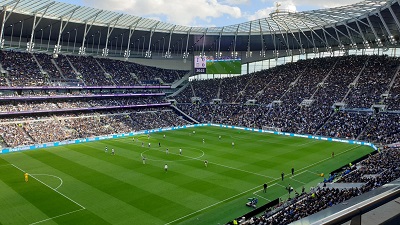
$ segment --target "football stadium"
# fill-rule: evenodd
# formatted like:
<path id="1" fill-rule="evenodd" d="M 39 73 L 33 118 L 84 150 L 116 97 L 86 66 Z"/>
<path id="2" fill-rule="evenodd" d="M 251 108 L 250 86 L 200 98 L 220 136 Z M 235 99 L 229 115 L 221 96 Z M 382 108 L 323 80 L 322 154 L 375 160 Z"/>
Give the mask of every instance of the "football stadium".
<path id="1" fill-rule="evenodd" d="M 1 0 L 0 65 L 0 224 L 63 224 L 220 225 L 347 224 L 351 225 L 400 224 L 400 0 L 367 0 L 347 6 L 297 12 L 277 8 L 265 18 L 221 27 L 199 27 L 174 24 L 129 14 L 50 0 Z"/>

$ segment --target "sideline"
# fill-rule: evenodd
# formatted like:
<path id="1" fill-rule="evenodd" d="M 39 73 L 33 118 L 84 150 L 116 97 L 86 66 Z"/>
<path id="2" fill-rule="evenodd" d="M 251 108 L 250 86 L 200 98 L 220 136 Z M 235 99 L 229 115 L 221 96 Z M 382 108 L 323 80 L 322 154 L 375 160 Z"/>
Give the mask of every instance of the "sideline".
<path id="1" fill-rule="evenodd" d="M 207 209 L 220 204 L 227 201 L 232 199 L 249 192 L 255 190 L 259 188 L 259 186 L 253 188 L 235 195 L 228 198 L 215 203 L 206 207 L 200 209 L 191 213 L 176 219 L 165 224 L 163 225 L 168 225 L 170 224 L 181 220 L 203 211 Z M 297 174 L 293 176 L 295 176 L 299 175 L 305 172 L 309 172 L 307 169 L 315 165 L 331 159 L 331 157 L 328 157 L 317 162 L 300 169 L 297 171 L 301 171 L 302 172 Z M 357 148 L 361 147 L 361 144 L 360 146 L 356 146 L 348 149 L 338 154 L 339 155 L 343 154 Z M 282 178 L 277 178 L 273 180 L 270 182 L 275 182 L 281 179 Z M 271 186 L 275 184 L 280 186 L 284 187 L 286 187 L 278 183 L 275 183 L 271 185 Z"/>

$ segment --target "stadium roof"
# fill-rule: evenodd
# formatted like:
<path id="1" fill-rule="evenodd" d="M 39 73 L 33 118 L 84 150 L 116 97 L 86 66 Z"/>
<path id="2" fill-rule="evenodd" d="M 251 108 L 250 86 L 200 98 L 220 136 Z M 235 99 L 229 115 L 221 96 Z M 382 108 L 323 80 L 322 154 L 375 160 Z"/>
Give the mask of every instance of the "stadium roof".
<path id="1" fill-rule="evenodd" d="M 116 38 L 115 44 L 121 42 L 122 49 L 131 48 L 126 43 L 136 44 L 139 52 L 139 44 L 143 44 L 141 51 L 148 51 L 157 49 L 164 52 L 224 51 L 257 51 L 274 53 L 277 58 L 277 51 L 285 51 L 289 55 L 294 50 L 307 51 L 303 49 L 315 51 L 330 51 L 331 49 L 368 48 L 372 45 L 376 47 L 383 47 L 397 44 L 400 28 L 399 18 L 400 12 L 400 0 L 367 0 L 359 3 L 341 7 L 300 12 L 278 11 L 271 13 L 269 17 L 237 24 L 220 27 L 196 27 L 182 26 L 127 14 L 81 6 L 49 0 L 2 0 L 0 3 L 3 7 L 2 14 L 4 23 L 4 27 L 16 25 L 22 21 L 26 22 L 20 36 L 38 38 L 38 30 L 42 31 L 42 37 L 48 35 L 50 40 L 56 40 L 74 31 L 78 34 L 74 44 L 89 42 L 93 45 L 104 46 Z M 4 30 L 4 36 L 16 34 L 13 28 Z M 52 28 L 53 32 L 45 28 L 52 25 L 65 28 L 59 30 Z M 97 40 L 96 35 L 101 36 Z M 94 37 L 89 41 L 89 37 Z"/>
<path id="2" fill-rule="evenodd" d="M 186 33 L 190 31 L 191 34 L 216 33 L 230 34 L 238 32 L 241 33 L 258 33 L 262 32 L 265 34 L 276 32 L 287 32 L 296 31 L 300 29 L 304 31 L 312 29 L 326 26 L 362 16 L 370 13 L 388 5 L 393 1 L 379 0 L 371 0 L 363 1 L 359 3 L 342 7 L 292 13 L 283 11 L 274 13 L 268 18 L 264 18 L 239 24 L 220 27 L 196 27 L 182 26 L 127 14 L 81 6 L 49 0 L 3 0 L 0 4 L 9 8 L 15 7 L 14 12 L 19 13 L 32 15 L 39 14 L 46 18 L 57 20 L 61 18 L 67 18 L 71 16 L 70 22 L 82 23 L 94 21 L 94 24 L 101 26 L 107 26 L 111 23 L 116 27 L 126 29 L 130 27 L 135 27 L 139 30 L 153 30 L 156 32 L 170 32 L 170 31 Z"/>

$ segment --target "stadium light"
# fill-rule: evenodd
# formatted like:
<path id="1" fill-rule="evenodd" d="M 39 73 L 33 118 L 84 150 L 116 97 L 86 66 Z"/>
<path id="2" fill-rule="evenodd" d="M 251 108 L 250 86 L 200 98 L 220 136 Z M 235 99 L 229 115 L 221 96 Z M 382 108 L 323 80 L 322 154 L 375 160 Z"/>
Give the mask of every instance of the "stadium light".
<path id="1" fill-rule="evenodd" d="M 232 58 L 235 58 L 235 60 L 238 56 L 238 52 L 234 51 L 232 52 L 231 53 Z"/>
<path id="2" fill-rule="evenodd" d="M 382 40 L 378 38 L 378 39 L 375 40 L 378 46 L 379 47 L 383 47 L 383 45 Z"/>
<path id="3" fill-rule="evenodd" d="M 103 48 L 102 51 L 102 55 L 103 57 L 107 57 L 108 55 L 109 49 L 107 48 Z"/>
<path id="4" fill-rule="evenodd" d="M 266 51 L 262 50 L 261 52 L 260 50 L 260 56 L 262 57 L 266 57 Z"/>
<path id="5" fill-rule="evenodd" d="M 370 45 L 368 41 L 366 39 L 363 43 L 365 48 L 370 49 Z"/>
<path id="6" fill-rule="evenodd" d="M 292 50 L 291 49 L 287 49 L 286 52 L 287 55 L 292 56 L 293 54 Z"/>
<path id="7" fill-rule="evenodd" d="M 79 49 L 78 54 L 81 55 L 85 55 L 86 53 L 85 54 L 86 48 L 87 47 L 81 46 Z"/>
<path id="8" fill-rule="evenodd" d="M 151 58 L 152 54 L 150 50 L 147 50 L 145 53 L 145 58 Z"/>
<path id="9" fill-rule="evenodd" d="M 331 55 L 333 53 L 332 48 L 331 46 L 327 46 L 326 49 L 326 51 L 330 53 Z"/>
<path id="10" fill-rule="evenodd" d="M 27 45 L 26 51 L 31 52 L 32 51 L 34 47 L 34 43 L 32 42 L 28 42 Z"/>
<path id="11" fill-rule="evenodd" d="M 252 57 L 252 51 L 247 51 L 246 54 L 246 58 Z"/>
<path id="12" fill-rule="evenodd" d="M 339 50 L 341 51 L 345 51 L 345 47 L 342 43 L 338 45 Z"/>
<path id="13" fill-rule="evenodd" d="M 184 52 L 183 55 L 183 59 L 187 59 L 189 55 L 189 52 Z"/>
<path id="14" fill-rule="evenodd" d="M 390 37 L 389 35 L 389 40 L 392 45 L 396 45 L 397 43 L 397 42 L 393 35 L 391 35 Z"/>
<path id="15" fill-rule="evenodd" d="M 278 50 L 274 50 L 273 52 L 273 56 L 277 59 L 279 56 L 279 51 Z"/>
<path id="16" fill-rule="evenodd" d="M 59 54 L 61 50 L 61 45 L 57 45 L 57 43 L 54 47 L 53 54 Z"/>
<path id="17" fill-rule="evenodd" d="M 127 59 L 130 57 L 130 52 L 132 51 L 128 50 L 125 50 L 124 53 L 124 58 Z"/>
<path id="18" fill-rule="evenodd" d="M 300 48 L 299 50 L 300 54 L 305 54 L 305 49 L 304 48 Z"/>
<path id="19" fill-rule="evenodd" d="M 171 53 L 172 52 L 168 51 L 166 52 L 164 57 L 167 58 L 171 58 Z"/>
<path id="20" fill-rule="evenodd" d="M 351 43 L 350 45 L 351 49 L 356 50 L 358 50 L 357 44 L 355 43 Z"/>

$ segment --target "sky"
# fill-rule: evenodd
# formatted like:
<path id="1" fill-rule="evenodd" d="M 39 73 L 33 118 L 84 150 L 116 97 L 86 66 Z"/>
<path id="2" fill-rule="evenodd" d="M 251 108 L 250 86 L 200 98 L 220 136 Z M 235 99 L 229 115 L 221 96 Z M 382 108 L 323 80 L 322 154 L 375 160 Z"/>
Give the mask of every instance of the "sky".
<path id="1" fill-rule="evenodd" d="M 217 27 L 236 24 L 248 21 L 267 17 L 272 11 L 276 10 L 276 4 L 279 3 L 280 10 L 303 11 L 341 6 L 356 3 L 363 0 L 267 0 L 56 0 L 58 1 L 78 5 L 91 7 L 119 12 L 158 20 L 179 25 L 209 27 Z"/>

